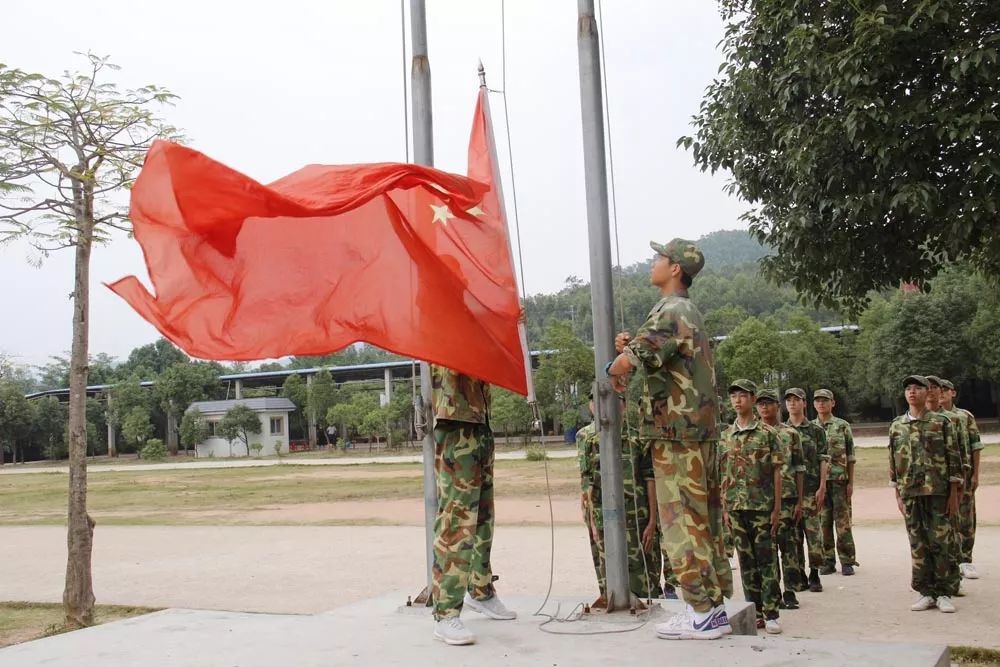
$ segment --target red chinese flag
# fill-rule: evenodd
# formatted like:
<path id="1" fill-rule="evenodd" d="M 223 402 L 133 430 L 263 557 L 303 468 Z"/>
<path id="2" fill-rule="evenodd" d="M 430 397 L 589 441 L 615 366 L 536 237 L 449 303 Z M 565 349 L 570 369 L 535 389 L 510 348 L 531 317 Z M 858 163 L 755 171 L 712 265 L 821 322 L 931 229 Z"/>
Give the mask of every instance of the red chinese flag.
<path id="1" fill-rule="evenodd" d="M 477 106 L 470 143 L 468 179 L 411 163 L 307 167 L 265 186 L 189 148 L 163 141 L 153 144 L 132 192 L 130 214 L 156 296 L 131 275 L 108 286 L 169 339 L 195 358 L 226 360 L 250 360 L 295 355 L 323 355 L 361 340 L 400 354 L 439 364 L 526 395 L 525 357 L 518 329 L 520 310 L 504 219 L 496 193 L 482 91 Z"/>

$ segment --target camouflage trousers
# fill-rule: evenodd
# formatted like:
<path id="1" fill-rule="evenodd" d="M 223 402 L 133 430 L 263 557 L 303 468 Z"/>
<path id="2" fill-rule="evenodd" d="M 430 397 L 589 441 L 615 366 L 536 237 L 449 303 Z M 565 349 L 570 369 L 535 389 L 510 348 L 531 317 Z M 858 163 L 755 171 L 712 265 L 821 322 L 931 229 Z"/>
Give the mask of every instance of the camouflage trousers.
<path id="1" fill-rule="evenodd" d="M 784 590 L 794 592 L 803 591 L 808 589 L 802 556 L 800 534 L 800 522 L 796 522 L 794 518 L 794 511 L 796 504 L 796 498 L 782 498 L 780 521 L 776 543 Z"/>
<path id="2" fill-rule="evenodd" d="M 705 613 L 731 596 L 733 591 L 732 571 L 725 555 L 722 540 L 722 513 L 719 470 L 716 442 L 653 440 L 651 446 L 662 538 L 661 548 L 664 556 L 669 562 L 684 599 L 696 612 Z"/>
<path id="3" fill-rule="evenodd" d="M 835 567 L 837 555 L 842 565 L 857 565 L 855 547 L 851 526 L 852 520 L 851 501 L 847 494 L 847 481 L 828 481 L 826 499 L 822 517 L 823 537 L 824 565 Z"/>
<path id="4" fill-rule="evenodd" d="M 433 599 L 435 619 L 459 616 L 466 591 L 479 601 L 493 596 L 492 573 L 490 559 L 494 528 L 494 486 L 493 482 L 494 446 L 492 431 L 488 425 L 438 419 L 433 431 L 436 446 L 435 461 L 436 482 L 439 500 L 434 529 Z"/>
<path id="5" fill-rule="evenodd" d="M 971 563 L 976 531 L 976 513 L 975 494 L 966 492 L 962 494 L 960 505 L 960 515 L 958 525 L 958 563 Z"/>
<path id="6" fill-rule="evenodd" d="M 817 507 L 815 495 L 808 492 L 803 499 L 803 517 L 798 527 L 797 548 L 799 552 L 799 561 L 804 565 L 806 560 L 802 542 L 808 543 L 808 564 L 811 569 L 821 569 L 825 562 L 825 555 L 823 538 L 822 511 Z"/>
<path id="7" fill-rule="evenodd" d="M 729 513 L 739 564 L 745 599 L 755 605 L 757 616 L 767 619 L 778 618 L 781 593 L 778 580 L 776 546 L 771 534 L 770 512 L 736 510 Z"/>
<path id="8" fill-rule="evenodd" d="M 632 508 L 633 498 L 626 496 L 625 529 L 630 591 L 639 598 L 653 597 L 657 598 L 662 596 L 662 589 L 659 582 L 661 563 L 659 540 L 655 538 L 649 550 L 642 549 L 642 534 L 649 520 L 648 503 L 637 514 Z M 593 500 L 585 501 L 584 519 L 587 524 L 593 562 L 601 596 L 607 596 L 603 510 L 599 492 L 594 491 Z M 646 498 L 642 497 L 638 500 L 646 502 Z"/>
<path id="9" fill-rule="evenodd" d="M 953 556 L 952 551 L 955 547 L 954 532 L 954 518 L 946 516 L 947 496 L 918 496 L 904 499 L 905 523 L 911 548 L 912 570 L 911 588 L 920 594 L 932 597 L 953 596 L 958 592 L 960 577 L 957 560 Z"/>

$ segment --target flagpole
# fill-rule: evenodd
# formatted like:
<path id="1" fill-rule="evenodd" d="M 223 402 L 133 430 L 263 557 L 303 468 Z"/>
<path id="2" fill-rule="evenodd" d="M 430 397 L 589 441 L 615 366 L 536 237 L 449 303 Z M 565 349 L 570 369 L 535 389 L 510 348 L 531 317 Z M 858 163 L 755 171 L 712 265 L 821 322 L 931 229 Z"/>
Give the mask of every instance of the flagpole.
<path id="1" fill-rule="evenodd" d="M 425 4 L 424 0 L 411 0 L 410 7 L 412 59 L 411 70 L 412 117 L 413 133 L 413 155 L 415 163 L 433 167 L 433 137 L 431 75 L 428 55 Z M 433 437 L 432 387 L 429 363 L 421 362 L 420 367 L 421 391 L 421 408 L 424 423 L 423 446 L 423 481 L 425 516 L 426 582 L 425 592 L 416 600 L 430 606 L 433 581 L 432 574 L 434 559 L 434 523 L 436 518 L 438 503 L 435 472 L 435 445 Z"/>
<path id="2" fill-rule="evenodd" d="M 608 197 L 599 42 L 593 0 L 578 0 L 578 43 L 585 177 L 590 256 L 593 335 L 595 346 L 596 407 L 595 422 L 598 429 L 600 444 L 601 485 L 609 611 L 629 608 L 630 599 L 625 532 L 623 477 L 621 454 L 621 414 L 617 397 L 606 378 L 605 367 L 612 359 L 614 333 L 613 324 L 614 308 L 612 287 Z"/>
<path id="3" fill-rule="evenodd" d="M 497 149 L 495 139 L 484 66 L 480 60 L 478 67 L 478 72 L 483 99 L 483 110 L 485 118 L 486 132 L 492 172 L 494 176 L 493 183 L 499 204 L 501 219 L 505 227 L 511 273 L 514 277 L 517 294 L 521 294 L 520 285 L 515 267 L 507 216 Z M 518 322 L 518 332 L 523 353 L 528 405 L 536 405 L 536 400 L 530 353 L 527 343 L 525 323 L 522 316 Z"/>

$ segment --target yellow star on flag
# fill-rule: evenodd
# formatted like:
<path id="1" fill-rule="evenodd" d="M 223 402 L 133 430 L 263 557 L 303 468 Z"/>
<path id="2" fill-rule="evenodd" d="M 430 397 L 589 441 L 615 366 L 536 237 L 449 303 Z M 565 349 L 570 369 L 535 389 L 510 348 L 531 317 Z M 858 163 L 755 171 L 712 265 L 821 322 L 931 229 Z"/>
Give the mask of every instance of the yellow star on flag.
<path id="1" fill-rule="evenodd" d="M 430 204 L 430 207 L 433 211 L 433 216 L 432 223 L 440 222 L 445 225 L 447 225 L 449 220 L 455 218 L 454 214 L 452 214 L 447 205 L 439 205 Z"/>
<path id="2" fill-rule="evenodd" d="M 468 214 L 479 217 L 485 216 L 485 212 L 481 209 L 479 205 L 476 205 L 466 211 Z"/>

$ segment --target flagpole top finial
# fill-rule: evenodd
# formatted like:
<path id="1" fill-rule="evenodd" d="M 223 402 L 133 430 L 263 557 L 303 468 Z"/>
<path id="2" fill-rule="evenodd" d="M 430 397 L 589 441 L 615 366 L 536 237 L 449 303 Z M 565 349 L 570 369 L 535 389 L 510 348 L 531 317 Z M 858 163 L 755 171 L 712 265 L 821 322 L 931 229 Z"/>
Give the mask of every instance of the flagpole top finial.
<path id="1" fill-rule="evenodd" d="M 480 81 L 480 86 L 485 88 L 486 84 L 485 73 L 485 69 L 481 59 L 478 62 L 478 73 Z"/>

